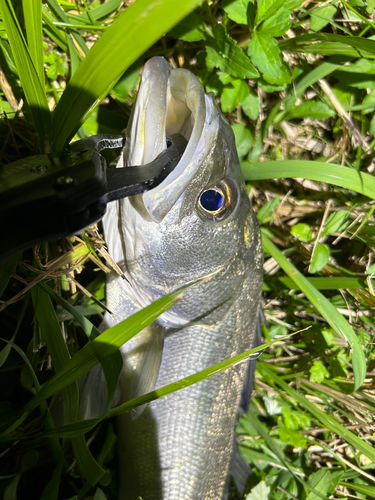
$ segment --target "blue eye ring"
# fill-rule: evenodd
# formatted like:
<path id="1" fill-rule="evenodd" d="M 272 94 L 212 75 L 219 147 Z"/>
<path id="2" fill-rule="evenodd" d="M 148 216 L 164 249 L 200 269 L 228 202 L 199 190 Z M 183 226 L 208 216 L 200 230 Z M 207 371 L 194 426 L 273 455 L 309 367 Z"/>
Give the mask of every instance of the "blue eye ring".
<path id="1" fill-rule="evenodd" d="M 231 179 L 223 179 L 214 186 L 207 188 L 201 192 L 197 201 L 197 210 L 200 216 L 204 219 L 214 221 L 220 221 L 226 218 L 234 209 L 237 205 L 237 202 L 239 198 L 239 188 L 236 182 Z"/>
<path id="2" fill-rule="evenodd" d="M 206 190 L 201 193 L 199 200 L 200 207 L 206 212 L 213 213 L 220 211 L 223 205 L 224 201 L 224 195 L 222 191 L 215 187 L 216 188 L 211 188 Z"/>

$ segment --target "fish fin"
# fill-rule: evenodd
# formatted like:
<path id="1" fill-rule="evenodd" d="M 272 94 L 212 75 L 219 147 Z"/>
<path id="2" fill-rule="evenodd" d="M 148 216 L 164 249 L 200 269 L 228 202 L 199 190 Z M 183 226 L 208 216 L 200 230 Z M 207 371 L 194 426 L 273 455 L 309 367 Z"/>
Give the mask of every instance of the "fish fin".
<path id="1" fill-rule="evenodd" d="M 100 364 L 98 364 L 78 380 L 79 396 L 78 420 L 88 419 L 96 417 L 104 413 L 107 403 L 107 391 L 105 378 Z M 117 403 L 120 397 L 120 393 L 119 384 L 118 385 L 111 403 L 111 407 L 114 407 Z"/>
<path id="2" fill-rule="evenodd" d="M 164 328 L 157 323 L 153 322 L 139 333 L 129 342 L 123 346 L 122 353 L 124 361 L 124 365 L 120 380 L 121 392 L 121 402 L 128 401 L 151 391 L 154 389 L 159 372 L 161 361 L 164 342 Z M 131 413 L 133 419 L 137 418 L 143 412 L 145 405 L 133 409 Z"/>
<path id="3" fill-rule="evenodd" d="M 77 420 L 94 418 L 102 414 L 106 410 L 107 397 L 107 393 L 105 380 L 101 366 L 98 364 L 83 376 L 78 379 L 79 399 L 79 403 Z M 50 404 L 50 410 L 55 427 L 60 427 L 64 425 L 64 413 L 61 392 L 57 392 L 53 397 Z M 112 401 L 112 407 L 116 405 L 119 399 L 120 391 L 118 386 Z"/>
<path id="4" fill-rule="evenodd" d="M 251 357 L 248 366 L 247 373 L 245 379 L 243 390 L 241 398 L 241 408 L 247 413 L 249 406 L 254 383 L 254 376 L 256 365 L 256 359 L 261 355 L 263 351 L 260 351 L 253 356 L 255 357 Z M 264 323 L 264 315 L 261 309 L 259 314 L 254 337 L 253 348 L 257 347 L 261 344 L 262 330 L 262 326 Z"/>

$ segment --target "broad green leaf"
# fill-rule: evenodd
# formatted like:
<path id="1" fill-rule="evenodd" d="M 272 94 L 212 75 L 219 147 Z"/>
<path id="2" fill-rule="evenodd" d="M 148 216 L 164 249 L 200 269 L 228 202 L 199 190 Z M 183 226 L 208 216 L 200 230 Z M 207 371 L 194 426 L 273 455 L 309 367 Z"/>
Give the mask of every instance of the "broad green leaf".
<path id="1" fill-rule="evenodd" d="M 346 320 L 331 303 L 331 302 L 318 291 L 309 282 L 288 260 L 267 237 L 263 237 L 263 243 L 265 250 L 271 254 L 284 271 L 295 283 L 297 287 L 305 294 L 307 298 L 339 336 L 346 339 L 352 351 L 352 358 L 355 383 L 355 389 L 358 389 L 362 384 L 364 380 L 366 372 L 366 362 L 363 350 L 356 335 Z"/>
<path id="2" fill-rule="evenodd" d="M 296 160 L 286 161 L 273 161 L 256 163 L 242 162 L 241 167 L 245 180 L 259 180 L 281 178 L 303 178 L 332 184 L 364 195 L 375 200 L 375 180 L 373 176 L 350 168 L 337 165 L 329 164 L 329 170 L 326 163 L 310 161 Z"/>
<path id="3" fill-rule="evenodd" d="M 261 78 L 257 81 L 258 85 L 264 92 L 269 93 L 280 92 L 286 88 L 286 84 L 281 84 L 279 85 L 275 84 L 271 84 L 265 81 L 265 80 Z"/>
<path id="4" fill-rule="evenodd" d="M 227 85 L 236 79 L 230 74 L 221 71 L 217 71 L 217 76 L 220 81 L 223 85 Z"/>
<path id="5" fill-rule="evenodd" d="M 46 76 L 52 80 L 56 80 L 57 76 L 67 76 L 69 70 L 66 58 L 64 55 L 59 54 L 55 51 L 52 51 L 44 55 L 44 60 L 46 67 Z"/>
<path id="6" fill-rule="evenodd" d="M 270 485 L 269 487 L 265 481 L 260 481 L 256 486 L 251 489 L 250 493 L 246 496 L 245 500 L 268 500 L 271 490 Z"/>
<path id="7" fill-rule="evenodd" d="M 236 123 L 231 126 L 234 133 L 237 152 L 240 159 L 245 157 L 249 152 L 251 148 L 254 139 L 249 129 L 245 127 L 242 123 Z"/>
<path id="8" fill-rule="evenodd" d="M 95 492 L 93 499 L 94 500 L 107 500 L 107 496 L 104 493 L 102 489 L 98 487 Z"/>
<path id="9" fill-rule="evenodd" d="M 208 30 L 205 24 L 198 15 L 193 12 L 177 24 L 173 29 L 168 32 L 168 36 L 170 36 L 182 40 L 191 42 L 209 39 Z"/>
<path id="10" fill-rule="evenodd" d="M 238 104 L 245 100 L 245 99 L 249 94 L 249 87 L 247 83 L 243 80 L 234 80 L 231 82 L 232 88 L 228 87 L 224 88 L 221 97 L 221 108 L 224 113 L 231 111 L 236 108 Z"/>
<path id="11" fill-rule="evenodd" d="M 330 4 L 328 4 L 323 7 L 317 9 L 311 12 L 310 24 L 310 30 L 318 32 L 328 24 L 337 12 L 337 6 Z"/>
<path id="12" fill-rule="evenodd" d="M 37 74 L 42 86 L 44 86 L 43 48 L 42 19 L 42 2 L 33 0 L 22 0 L 23 9 L 27 38 L 27 42 L 31 58 L 35 67 Z"/>
<path id="13" fill-rule="evenodd" d="M 326 367 L 324 365 L 322 361 L 318 360 L 316 362 L 315 360 L 310 370 L 310 381 L 313 382 L 317 383 L 321 383 L 323 382 L 325 378 L 329 378 L 330 374 Z"/>
<path id="14" fill-rule="evenodd" d="M 367 276 L 368 275 L 372 275 L 375 274 L 375 263 L 370 266 L 369 267 L 366 271 Z"/>
<path id="15" fill-rule="evenodd" d="M 319 242 L 315 245 L 309 269 L 309 272 L 312 274 L 319 272 L 327 263 L 329 259 L 330 255 L 330 251 L 328 246 Z"/>
<path id="16" fill-rule="evenodd" d="M 322 237 L 326 235 L 334 233 L 343 231 L 349 224 L 347 221 L 349 217 L 349 212 L 345 210 L 339 210 L 339 211 L 332 213 L 328 218 L 326 222 L 323 230 L 321 234 Z"/>
<path id="17" fill-rule="evenodd" d="M 312 239 L 312 235 L 313 235 L 311 228 L 308 224 L 302 223 L 297 223 L 292 227 L 291 231 L 291 235 L 297 238 L 301 241 L 308 241 Z"/>
<path id="18" fill-rule="evenodd" d="M 242 109 L 246 116 L 247 116 L 252 120 L 257 120 L 258 116 L 259 116 L 260 106 L 260 101 L 258 96 L 255 92 L 250 86 L 249 88 L 249 94 L 244 98 L 246 99 L 242 100 L 240 104 Z"/>
<path id="19" fill-rule="evenodd" d="M 58 500 L 58 496 L 60 480 L 62 471 L 62 464 L 59 464 L 55 469 L 52 476 L 51 480 L 49 481 L 44 489 L 41 497 L 40 500 Z"/>
<path id="20" fill-rule="evenodd" d="M 21 478 L 22 474 L 23 471 L 22 471 L 16 475 L 5 489 L 3 500 L 17 500 L 17 490 L 19 482 Z"/>
<path id="21" fill-rule="evenodd" d="M 297 431 L 294 431 L 285 427 L 281 424 L 280 424 L 278 428 L 279 436 L 282 441 L 286 444 L 289 444 L 294 447 L 306 449 L 307 447 L 307 441 L 305 437 Z"/>
<path id="22" fill-rule="evenodd" d="M 262 23 L 259 29 L 259 31 L 267 33 L 272 36 L 279 37 L 286 33 L 290 26 L 290 21 L 291 11 L 287 4 L 282 6 L 272 15 L 267 17 Z M 294 6 L 293 10 L 301 5 L 301 1 L 298 2 L 294 2 Z"/>
<path id="23" fill-rule="evenodd" d="M 287 114 L 287 118 L 291 119 L 296 118 L 303 118 L 324 119 L 333 116 L 337 113 L 323 102 L 315 100 L 311 100 L 303 103 L 290 109 Z"/>
<path id="24" fill-rule="evenodd" d="M 218 68 L 222 71 L 235 77 L 243 79 L 248 78 L 255 78 L 259 77 L 259 74 L 249 59 L 240 47 L 238 47 L 236 41 L 227 34 L 225 28 L 221 23 L 214 26 L 215 43 L 211 46 L 206 46 L 206 64 L 209 69 Z"/>
<path id="25" fill-rule="evenodd" d="M 318 491 L 324 494 L 328 499 L 335 491 L 336 487 L 339 483 L 342 478 L 344 471 L 332 471 L 326 468 L 322 468 L 315 472 L 310 475 L 308 481 L 311 486 Z M 318 500 L 319 497 L 313 493 L 309 493 L 309 500 Z"/>
<path id="26" fill-rule="evenodd" d="M 248 23 L 247 15 L 249 2 L 250 3 L 254 4 L 254 0 L 224 0 L 222 3 L 222 7 L 227 14 L 230 19 L 239 24 L 247 25 Z"/>
<path id="27" fill-rule="evenodd" d="M 339 101 L 340 103 L 344 108 L 344 109 L 348 110 L 352 103 L 356 97 L 356 93 L 357 93 L 354 89 L 341 83 L 337 83 L 332 87 L 332 91 L 335 96 Z"/>
<path id="28" fill-rule="evenodd" d="M 275 80 L 279 78 L 281 74 L 282 57 L 276 40 L 266 33 L 260 32 L 254 32 L 253 36 L 248 47 L 248 54 L 254 64 L 262 73 L 265 80 L 270 83 L 275 83 Z"/>
<path id="29" fill-rule="evenodd" d="M 39 135 L 41 148 L 43 151 L 44 139 L 45 135 L 50 133 L 51 123 L 50 113 L 43 84 L 40 80 L 25 40 L 16 15 L 14 11 L 10 0 L 0 0 L 0 8 L 17 69 L 25 96 L 28 103 L 35 127 Z"/>
<path id="30" fill-rule="evenodd" d="M 201 0 L 188 0 L 176 6 L 175 0 L 161 0 L 157 2 L 150 0 L 136 0 L 131 6 L 127 8 L 105 32 L 88 53 L 86 57 L 74 74 L 56 108 L 53 119 L 53 147 L 55 151 L 62 151 L 79 128 L 90 110 L 107 94 L 127 68 L 133 63 L 160 37 L 201 3 Z"/>
<path id="31" fill-rule="evenodd" d="M 281 411 L 285 427 L 291 430 L 308 429 L 311 419 L 308 414 L 298 411 L 292 410 L 286 407 L 282 407 Z"/>
<path id="32" fill-rule="evenodd" d="M 281 10 L 284 10 L 290 14 L 301 5 L 302 1 L 300 0 L 258 0 L 258 8 L 256 18 L 256 24 L 258 24 L 266 18 L 270 18 L 276 14 Z"/>

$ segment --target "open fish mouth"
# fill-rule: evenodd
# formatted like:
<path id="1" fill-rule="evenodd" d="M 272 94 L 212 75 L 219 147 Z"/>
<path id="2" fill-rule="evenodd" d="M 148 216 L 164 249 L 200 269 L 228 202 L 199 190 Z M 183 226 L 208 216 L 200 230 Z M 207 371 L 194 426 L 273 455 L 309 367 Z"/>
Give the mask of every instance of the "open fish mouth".
<path id="1" fill-rule="evenodd" d="M 133 205 L 144 217 L 155 222 L 161 222 L 184 191 L 199 168 L 203 156 L 207 149 L 214 138 L 217 127 L 216 121 L 211 119 L 213 105 L 212 101 L 205 96 L 203 88 L 197 77 L 187 70 L 180 68 L 172 70 L 166 60 L 161 57 L 155 57 L 147 62 L 142 77 L 142 81 L 127 131 L 127 142 L 118 166 L 135 165 L 141 165 L 150 162 L 167 147 L 166 137 L 178 133 L 183 135 L 188 141 L 185 151 L 178 165 L 159 186 L 134 198 Z"/>

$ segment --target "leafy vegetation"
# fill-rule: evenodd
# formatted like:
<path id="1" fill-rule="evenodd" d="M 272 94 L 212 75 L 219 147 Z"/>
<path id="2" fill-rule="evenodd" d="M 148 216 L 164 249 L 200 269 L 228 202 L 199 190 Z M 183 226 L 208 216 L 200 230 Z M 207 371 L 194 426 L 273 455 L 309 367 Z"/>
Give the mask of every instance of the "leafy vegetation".
<path id="1" fill-rule="evenodd" d="M 242 453 L 252 468 L 246 499 L 375 498 L 374 469 L 375 369 L 374 314 L 375 233 L 374 224 L 375 46 L 374 1 L 228 0 L 204 2 L 190 0 L 185 2 L 137 0 L 129 7 L 119 0 L 87 1 L 47 0 L 43 2 L 0 0 L 0 107 L 1 167 L 32 154 L 63 150 L 70 140 L 102 132 L 118 133 L 126 126 L 144 60 L 154 55 L 163 55 L 175 66 L 183 66 L 196 73 L 208 91 L 212 92 L 232 125 L 244 175 L 262 228 L 265 255 L 264 308 L 266 321 L 262 331 L 268 346 L 257 366 L 255 390 L 250 411 L 241 417 L 238 432 Z M 104 275 L 113 264 L 96 229 L 89 229 L 79 238 L 46 244 L 0 263 L 0 305 L 2 332 L 0 406 L 1 419 L 0 490 L 4 498 L 114 499 L 117 495 L 115 436 L 107 409 L 100 419 L 77 422 L 77 378 L 96 363 L 102 363 L 109 395 L 113 394 L 120 365 L 116 348 L 179 298 L 179 292 L 162 300 L 114 328 L 105 354 L 97 337 L 101 314 L 104 310 Z M 45 399 L 61 389 L 67 426 L 55 430 Z M 166 394 L 225 367 L 221 366 L 164 389 Z M 122 411 L 161 395 L 152 393 L 128 404 Z"/>

